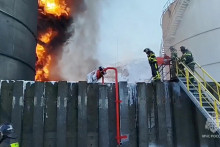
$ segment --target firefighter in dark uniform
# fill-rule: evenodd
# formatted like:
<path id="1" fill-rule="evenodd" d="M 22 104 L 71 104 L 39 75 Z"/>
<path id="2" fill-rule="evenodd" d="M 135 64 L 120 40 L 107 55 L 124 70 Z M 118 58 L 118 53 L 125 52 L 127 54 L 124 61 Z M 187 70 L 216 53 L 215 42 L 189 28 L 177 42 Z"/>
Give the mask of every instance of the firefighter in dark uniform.
<path id="1" fill-rule="evenodd" d="M 177 51 L 172 45 L 169 49 L 170 49 L 171 55 L 171 63 L 170 76 L 170 80 L 174 80 L 173 81 L 177 80 L 176 69 L 177 71 L 176 67 L 177 61 L 178 60 Z"/>
<path id="2" fill-rule="evenodd" d="M 195 68 L 195 65 L 193 56 L 191 52 L 192 51 L 190 51 L 183 46 L 181 46 L 180 49 L 182 53 L 182 55 L 180 59 L 180 62 L 182 62 L 187 66 L 188 66 L 191 71 L 194 72 Z M 189 78 L 192 83 L 194 80 L 193 75 L 191 74 L 189 74 Z M 180 71 L 180 75 L 182 73 L 185 74 L 184 69 L 183 67 L 180 67 L 181 72 Z"/>
<path id="3" fill-rule="evenodd" d="M 0 146 L 3 147 L 19 147 L 19 143 L 17 142 L 16 135 L 14 132 L 14 129 L 12 125 L 7 123 L 6 123 L 2 125 L 0 125 Z"/>
<path id="4" fill-rule="evenodd" d="M 144 52 L 147 54 L 149 63 L 151 67 L 153 80 L 155 81 L 159 81 L 161 79 L 158 68 L 157 60 L 155 55 L 153 51 L 152 52 L 149 48 L 145 48 L 147 49 L 144 49 Z"/>

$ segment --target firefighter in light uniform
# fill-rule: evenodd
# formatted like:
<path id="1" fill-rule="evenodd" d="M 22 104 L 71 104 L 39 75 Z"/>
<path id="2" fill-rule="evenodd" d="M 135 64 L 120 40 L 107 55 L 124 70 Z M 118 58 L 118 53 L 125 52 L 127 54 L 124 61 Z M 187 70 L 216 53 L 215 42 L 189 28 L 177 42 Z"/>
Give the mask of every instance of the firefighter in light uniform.
<path id="1" fill-rule="evenodd" d="M 153 80 L 156 81 L 161 79 L 158 68 L 157 60 L 155 55 L 153 51 L 152 52 L 149 48 L 145 48 L 147 49 L 144 49 L 144 52 L 147 54 L 149 63 L 151 67 Z"/>
<path id="2" fill-rule="evenodd" d="M 191 52 L 192 51 L 190 51 L 183 46 L 181 46 L 180 49 L 182 53 L 182 57 L 181 55 L 180 61 L 184 63 L 185 65 L 189 67 L 192 72 L 194 72 L 195 68 L 195 65 L 193 56 Z M 193 75 L 191 74 L 189 74 L 189 78 L 192 83 L 194 80 Z M 185 74 L 184 69 L 183 67 L 180 67 L 181 72 L 180 73 L 181 76 L 181 73 Z"/>

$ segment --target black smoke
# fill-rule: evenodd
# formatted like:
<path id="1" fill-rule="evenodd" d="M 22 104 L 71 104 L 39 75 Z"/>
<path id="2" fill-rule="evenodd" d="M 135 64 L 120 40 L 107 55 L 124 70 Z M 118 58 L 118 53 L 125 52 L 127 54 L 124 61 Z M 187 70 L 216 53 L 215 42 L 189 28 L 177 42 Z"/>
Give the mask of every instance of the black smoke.
<path id="1" fill-rule="evenodd" d="M 38 36 L 42 35 L 47 32 L 49 28 L 50 28 L 55 31 L 56 31 L 57 35 L 54 37 L 52 39 L 49 43 L 46 48 L 48 49 L 47 51 L 48 53 L 52 53 L 56 51 L 58 48 L 59 50 L 61 45 L 62 46 L 69 38 L 73 32 L 68 32 L 68 28 L 69 28 L 73 21 L 73 19 L 72 17 L 62 16 L 58 17 L 53 15 L 47 15 L 40 13 L 39 12 L 38 19 L 38 27 L 37 25 L 38 31 Z"/>

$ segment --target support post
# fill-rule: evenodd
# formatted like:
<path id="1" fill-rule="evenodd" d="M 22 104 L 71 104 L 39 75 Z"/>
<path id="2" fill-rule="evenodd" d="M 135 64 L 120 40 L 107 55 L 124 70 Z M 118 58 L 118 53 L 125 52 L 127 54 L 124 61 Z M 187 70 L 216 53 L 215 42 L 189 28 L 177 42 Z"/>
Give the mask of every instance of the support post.
<path id="1" fill-rule="evenodd" d="M 188 92 L 189 90 L 189 71 L 187 69 L 185 73 L 186 73 L 187 88 Z"/>
<path id="2" fill-rule="evenodd" d="M 200 83 L 198 83 L 199 96 L 200 101 L 200 105 L 202 108 L 203 104 L 202 106 L 202 100 L 201 87 Z"/>
<path id="3" fill-rule="evenodd" d="M 216 122 L 218 129 L 219 127 L 219 121 L 218 114 L 219 116 L 218 111 L 216 101 L 215 99 L 214 104 L 215 111 L 216 117 Z"/>

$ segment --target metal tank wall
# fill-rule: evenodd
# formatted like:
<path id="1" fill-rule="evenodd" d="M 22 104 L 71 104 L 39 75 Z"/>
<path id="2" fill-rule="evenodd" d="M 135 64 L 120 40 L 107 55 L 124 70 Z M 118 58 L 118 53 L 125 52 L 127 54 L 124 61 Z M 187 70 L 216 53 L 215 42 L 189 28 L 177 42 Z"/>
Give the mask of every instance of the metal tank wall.
<path id="1" fill-rule="evenodd" d="M 165 52 L 169 53 L 168 48 L 171 45 L 175 46 L 178 50 L 181 45 L 186 46 L 190 50 L 191 50 L 194 56 L 196 62 L 197 62 L 205 68 L 211 76 L 213 76 L 216 80 L 220 81 L 220 68 L 218 68 L 220 65 L 220 60 L 219 56 L 220 52 L 220 43 L 219 39 L 220 33 L 220 20 L 219 22 L 220 10 L 219 8 L 220 4 L 220 0 L 188 0 L 189 3 L 180 19 L 180 22 L 176 28 L 174 36 L 167 35 L 167 31 L 172 31 L 172 28 L 168 29 L 167 25 L 172 26 L 172 22 L 176 16 L 171 14 L 182 10 L 174 9 L 171 8 L 180 1 L 185 1 L 183 0 L 177 0 L 171 5 L 170 9 L 167 9 L 163 15 L 163 19 L 162 24 L 163 34 L 164 46 Z M 179 50 L 179 57 L 181 55 Z"/>
<path id="2" fill-rule="evenodd" d="M 38 13 L 37 8 L 38 8 L 38 4 L 37 0 L 1 0 L 0 3 L 0 79 L 17 80 L 34 80 L 35 72 L 35 64 L 36 58 L 35 51 L 36 45 L 37 23 L 37 17 Z"/>

